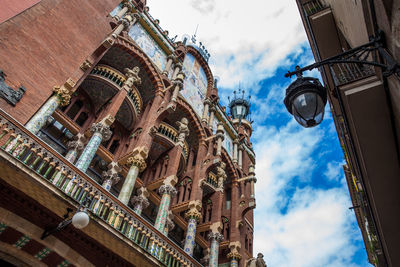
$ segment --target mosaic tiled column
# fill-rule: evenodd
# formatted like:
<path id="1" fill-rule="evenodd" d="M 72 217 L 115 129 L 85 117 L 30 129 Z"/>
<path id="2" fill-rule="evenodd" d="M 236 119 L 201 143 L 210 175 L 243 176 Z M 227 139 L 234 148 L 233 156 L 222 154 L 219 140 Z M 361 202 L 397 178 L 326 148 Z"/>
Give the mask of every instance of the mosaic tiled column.
<path id="1" fill-rule="evenodd" d="M 59 106 L 64 106 L 69 104 L 71 96 L 72 91 L 72 87 L 76 84 L 69 79 L 63 86 L 59 87 L 54 87 L 53 91 L 55 94 L 46 101 L 46 102 L 39 110 L 29 121 L 25 126 L 28 130 L 35 134 L 37 134 L 41 128 L 45 125 L 48 119 L 54 112 Z"/>
<path id="2" fill-rule="evenodd" d="M 148 207 L 149 206 L 149 202 L 147 198 L 149 194 L 147 191 L 148 190 L 144 187 L 142 187 L 138 189 L 138 195 L 133 197 L 132 196 L 131 203 L 134 207 L 134 211 L 139 215 L 141 214 L 142 210 Z"/>
<path id="3" fill-rule="evenodd" d="M 120 178 L 119 173 L 121 170 L 120 166 L 115 162 L 111 162 L 108 166 L 108 170 L 102 173 L 103 181 L 102 187 L 106 189 L 108 191 L 110 191 L 112 186 L 117 183 L 119 182 Z"/>
<path id="4" fill-rule="evenodd" d="M 112 133 L 109 126 L 113 123 L 107 123 L 104 121 L 93 124 L 90 130 L 93 134 L 92 136 L 75 165 L 76 167 L 85 173 L 95 155 L 102 141 L 108 140 L 111 136 Z"/>
<path id="5" fill-rule="evenodd" d="M 240 242 L 236 241 L 238 242 L 231 242 L 229 245 L 230 251 L 231 252 L 227 254 L 227 258 L 231 259 L 230 260 L 230 266 L 233 267 L 238 267 L 239 265 L 239 261 L 242 257 L 240 253 L 239 253 L 241 246 Z"/>
<path id="6" fill-rule="evenodd" d="M 189 204 L 189 210 L 185 213 L 185 217 L 188 221 L 188 225 L 186 235 L 184 247 L 184 251 L 191 256 L 193 255 L 193 251 L 195 246 L 195 240 L 197 224 L 201 217 L 201 212 L 200 214 L 201 206 L 201 202 L 199 201 L 191 201 Z"/>
<path id="7" fill-rule="evenodd" d="M 67 145 L 68 149 L 69 149 L 65 157 L 68 161 L 74 164 L 75 161 L 78 156 L 78 153 L 83 150 L 86 139 L 83 134 L 79 133 L 73 138 L 73 141 L 68 142 Z"/>
<path id="8" fill-rule="evenodd" d="M 209 266 L 210 267 L 218 267 L 218 263 L 219 247 L 219 243 L 223 240 L 223 236 L 218 232 L 211 232 L 208 236 L 208 237 L 211 241 L 210 253 Z"/>
<path id="9" fill-rule="evenodd" d="M 122 203 L 127 204 L 128 204 L 129 200 L 130 200 L 135 183 L 138 176 L 139 172 L 142 172 L 146 167 L 145 157 L 139 154 L 129 158 L 128 157 L 127 164 L 131 166 L 128 173 L 126 177 L 118 198 Z"/>
<path id="10" fill-rule="evenodd" d="M 163 185 L 159 188 L 159 192 L 162 196 L 157 216 L 154 227 L 161 232 L 164 232 L 164 229 L 167 221 L 168 213 L 170 205 L 171 197 L 175 196 L 177 192 L 175 188 L 171 185 L 167 184 L 168 185 Z"/>

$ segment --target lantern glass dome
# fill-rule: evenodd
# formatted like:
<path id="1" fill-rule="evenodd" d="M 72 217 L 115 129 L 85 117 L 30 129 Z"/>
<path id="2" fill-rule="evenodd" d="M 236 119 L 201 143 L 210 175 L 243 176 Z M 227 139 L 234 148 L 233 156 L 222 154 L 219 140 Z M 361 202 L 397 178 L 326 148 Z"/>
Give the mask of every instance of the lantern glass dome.
<path id="1" fill-rule="evenodd" d="M 72 221 L 73 226 L 78 229 L 81 229 L 85 227 L 89 224 L 89 218 L 88 214 L 84 211 L 79 211 L 81 212 L 78 212 L 73 216 Z"/>
<path id="2" fill-rule="evenodd" d="M 246 103 L 236 103 L 236 104 L 232 106 L 231 111 L 233 118 L 238 119 L 243 119 L 247 116 L 248 112 L 248 107 L 244 104 Z"/>
<path id="3" fill-rule="evenodd" d="M 324 115 L 324 104 L 321 97 L 315 93 L 309 92 L 296 96 L 292 103 L 292 110 L 294 117 L 298 123 L 307 128 L 315 126 L 321 123 Z"/>
<path id="4" fill-rule="evenodd" d="M 313 127 L 321 123 L 323 119 L 324 113 L 324 108 L 327 101 L 327 93 L 325 88 L 321 84 L 318 79 L 309 77 L 303 77 L 299 75 L 296 81 L 295 81 L 287 88 L 286 92 L 286 96 L 284 100 L 285 105 L 287 109 L 294 117 L 297 122 L 304 127 L 308 128 Z"/>

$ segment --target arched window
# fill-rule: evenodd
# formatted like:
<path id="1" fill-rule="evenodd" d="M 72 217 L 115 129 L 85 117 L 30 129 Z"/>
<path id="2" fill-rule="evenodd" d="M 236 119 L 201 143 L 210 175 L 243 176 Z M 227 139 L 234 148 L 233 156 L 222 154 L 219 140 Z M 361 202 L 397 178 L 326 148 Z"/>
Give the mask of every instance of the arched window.
<path id="1" fill-rule="evenodd" d="M 179 182 L 178 183 L 178 187 L 177 185 L 178 193 L 176 199 L 177 199 L 176 203 L 183 202 L 190 199 L 190 197 L 192 189 L 192 179 L 188 177 L 186 177 Z"/>
<path id="2" fill-rule="evenodd" d="M 78 92 L 73 96 L 69 105 L 65 107 L 62 107 L 60 110 L 64 112 L 67 117 L 68 117 L 77 124 L 81 127 L 85 127 L 85 124 L 91 116 L 94 117 L 95 113 L 93 109 L 93 105 L 91 103 L 90 97 L 82 90 L 78 90 Z"/>

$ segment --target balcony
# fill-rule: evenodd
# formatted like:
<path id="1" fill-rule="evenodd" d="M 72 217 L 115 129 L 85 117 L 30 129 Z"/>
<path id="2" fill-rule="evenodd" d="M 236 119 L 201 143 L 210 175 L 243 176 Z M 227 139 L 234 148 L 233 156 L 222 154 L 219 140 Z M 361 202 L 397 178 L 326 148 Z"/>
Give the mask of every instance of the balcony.
<path id="1" fill-rule="evenodd" d="M 217 177 L 213 172 L 209 172 L 208 176 L 200 182 L 203 189 L 203 195 L 207 195 L 213 193 L 217 190 L 218 186 L 218 181 Z"/>
<path id="2" fill-rule="evenodd" d="M 375 71 L 373 67 L 368 65 L 363 65 L 352 63 L 339 63 L 332 66 L 330 68 L 331 74 L 333 78 L 334 82 L 336 86 L 340 86 L 349 83 L 369 77 L 375 74 Z"/>
<path id="3" fill-rule="evenodd" d="M 65 199 L 77 206 L 87 197 L 90 201 L 86 206 L 92 221 L 91 225 L 98 223 L 102 231 L 116 236 L 119 243 L 123 242 L 134 243 L 129 249 L 136 248 L 133 254 L 142 255 L 161 265 L 170 266 L 202 266 L 198 262 L 188 255 L 178 246 L 157 230 L 150 224 L 94 181 L 33 134 L 28 131 L 20 124 L 7 114 L 0 110 L 0 156 L 3 162 L 14 162 L 14 168 L 18 168 L 20 172 L 25 170 L 30 175 L 22 177 L 26 182 L 32 183 L 36 178 L 43 193 L 49 194 L 53 190 L 52 196 L 48 201 L 54 201 L 58 197 Z M 9 178 L 4 181 L 10 183 L 14 183 Z M 103 236 L 98 242 L 106 241 Z M 35 196 L 40 194 L 39 190 L 35 192 Z M 125 254 L 120 257 L 130 257 Z M 138 262 L 143 261 L 138 258 Z"/>
<path id="4" fill-rule="evenodd" d="M 304 11 L 308 17 L 309 16 L 310 16 L 317 13 L 325 8 L 321 3 L 319 0 L 312 0 L 307 2 L 306 1 L 303 5 Z"/>
<path id="5" fill-rule="evenodd" d="M 174 144 L 178 142 L 178 132 L 175 128 L 168 124 L 164 122 L 161 122 L 157 131 L 158 131 L 157 134 L 163 137 L 165 137 L 169 140 Z M 183 155 L 185 159 L 187 161 L 189 148 L 187 143 L 185 140 L 183 148 Z"/>
<path id="6" fill-rule="evenodd" d="M 119 89 L 121 89 L 126 79 L 125 75 L 116 70 L 115 69 L 105 65 L 99 64 L 94 67 L 90 74 L 92 76 L 97 77 L 101 79 L 103 79 L 109 82 Z M 143 106 L 143 102 L 139 92 L 138 91 L 135 87 L 128 94 L 130 100 L 135 108 L 136 114 L 140 114 L 142 110 Z"/>

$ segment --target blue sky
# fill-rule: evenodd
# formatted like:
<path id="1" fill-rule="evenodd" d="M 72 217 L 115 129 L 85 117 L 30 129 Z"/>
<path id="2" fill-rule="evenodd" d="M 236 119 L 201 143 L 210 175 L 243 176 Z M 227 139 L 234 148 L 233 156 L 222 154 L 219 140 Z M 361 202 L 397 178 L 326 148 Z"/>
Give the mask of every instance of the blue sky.
<path id="1" fill-rule="evenodd" d="M 350 199 L 342 167 L 344 160 L 328 105 L 324 120 L 317 128 L 305 129 L 298 125 L 286 110 L 283 101 L 285 90 L 292 80 L 284 78 L 284 74 L 298 65 L 306 65 L 312 63 L 313 59 L 300 18 L 295 0 L 255 0 L 246 2 L 238 0 L 148 0 L 151 16 L 160 20 L 160 26 L 169 31 L 171 37 L 178 35 L 178 40 L 184 34 L 193 34 L 198 23 L 197 39 L 204 43 L 211 55 L 210 64 L 213 74 L 220 77 L 219 92 L 222 104 L 226 105 L 228 97 L 239 85 L 252 95 L 252 114 L 254 132 L 252 140 L 257 157 L 256 168 L 256 196 L 254 254 L 262 252 L 269 267 L 280 266 L 294 267 L 299 266 L 369 266 L 361 234 L 356 222 L 354 212 L 348 209 L 351 205 Z M 318 77 L 318 72 L 314 71 L 306 74 Z"/>

